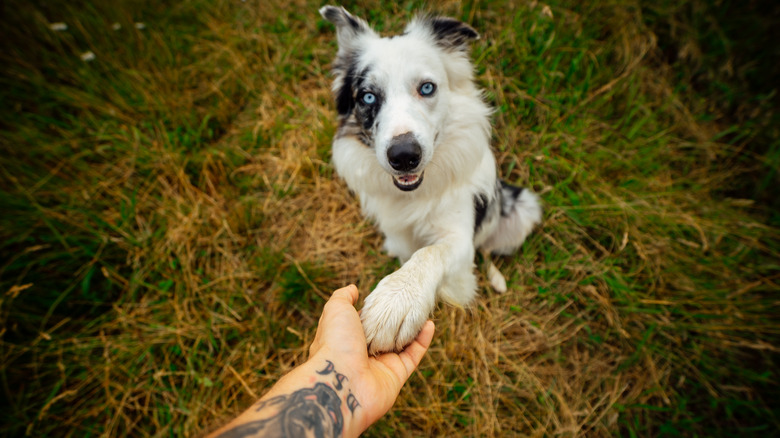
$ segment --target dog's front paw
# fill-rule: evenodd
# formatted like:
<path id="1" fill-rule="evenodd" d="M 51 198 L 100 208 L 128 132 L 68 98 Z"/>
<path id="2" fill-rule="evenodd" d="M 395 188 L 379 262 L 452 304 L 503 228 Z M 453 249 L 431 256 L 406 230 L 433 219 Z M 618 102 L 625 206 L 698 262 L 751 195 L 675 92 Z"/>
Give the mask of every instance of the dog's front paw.
<path id="1" fill-rule="evenodd" d="M 435 296 L 435 290 L 429 291 L 419 285 L 415 285 L 412 280 L 399 271 L 384 278 L 367 298 L 361 311 L 361 318 L 367 341 L 369 354 L 374 355 L 384 352 L 394 351 L 398 352 L 411 343 L 419 333 L 433 309 Z"/>

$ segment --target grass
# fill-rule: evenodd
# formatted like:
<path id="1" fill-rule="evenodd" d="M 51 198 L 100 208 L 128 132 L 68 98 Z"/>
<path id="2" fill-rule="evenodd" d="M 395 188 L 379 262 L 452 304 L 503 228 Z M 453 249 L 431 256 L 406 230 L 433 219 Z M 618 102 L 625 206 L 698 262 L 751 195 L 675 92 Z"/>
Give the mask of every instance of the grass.
<path id="1" fill-rule="evenodd" d="M 3 6 L 0 141 L 0 358 L 1 430 L 3 435 L 112 436 L 175 436 L 196 434 L 241 411 L 285 372 L 305 359 L 324 302 L 331 290 L 354 281 L 364 294 L 397 264 L 381 252 L 381 240 L 329 165 L 329 143 L 336 126 L 328 69 L 335 51 L 335 31 L 315 13 L 320 3 L 189 0 L 181 2 L 11 2 Z M 496 261 L 509 280 L 510 293 L 496 296 L 481 278 L 483 293 L 471 309 L 437 308 L 434 345 L 390 412 L 366 436 L 766 436 L 779 429 L 778 398 L 780 207 L 776 193 L 780 163 L 776 7 L 771 1 L 736 4 L 720 0 L 516 3 L 496 0 L 423 6 L 420 2 L 371 2 L 348 8 L 384 31 L 398 31 L 415 10 L 427 9 L 466 20 L 483 34 L 471 52 L 487 99 L 494 107 L 494 145 L 503 177 L 540 191 L 546 207 L 544 224 L 517 255 Z M 51 31 L 53 21 L 67 23 L 66 31 Z M 79 58 L 87 50 L 96 55 L 91 62 Z"/>

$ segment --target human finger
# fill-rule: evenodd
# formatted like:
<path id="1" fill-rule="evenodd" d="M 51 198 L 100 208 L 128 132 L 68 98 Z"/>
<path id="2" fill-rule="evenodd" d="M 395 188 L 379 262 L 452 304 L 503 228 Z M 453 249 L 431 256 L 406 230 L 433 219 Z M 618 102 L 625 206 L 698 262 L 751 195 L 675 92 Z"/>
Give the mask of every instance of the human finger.
<path id="1" fill-rule="evenodd" d="M 435 326 L 433 322 L 429 320 L 425 324 L 415 340 L 401 352 L 397 354 L 393 353 L 387 353 L 377 357 L 395 376 L 398 379 L 399 387 L 407 380 L 419 363 L 430 345 L 435 330 Z"/>
<path id="2" fill-rule="evenodd" d="M 418 335 L 416 339 L 399 354 L 405 368 L 407 378 L 419 364 L 430 345 L 435 331 L 435 326 L 432 320 L 428 320 L 424 325 L 421 331 Z"/>
<path id="3" fill-rule="evenodd" d="M 322 346 L 323 341 L 324 331 L 332 329 L 334 318 L 339 320 L 339 317 L 345 310 L 355 312 L 354 305 L 359 297 L 359 291 L 355 285 L 348 285 L 333 292 L 333 293 L 326 303 L 321 314 L 315 337 L 309 349 L 309 355 L 312 356 L 318 352 Z"/>
<path id="4" fill-rule="evenodd" d="M 357 288 L 353 283 L 349 285 L 341 288 L 333 292 L 329 301 L 338 300 L 342 300 L 347 301 L 350 305 L 354 306 L 359 296 L 359 292 Z"/>

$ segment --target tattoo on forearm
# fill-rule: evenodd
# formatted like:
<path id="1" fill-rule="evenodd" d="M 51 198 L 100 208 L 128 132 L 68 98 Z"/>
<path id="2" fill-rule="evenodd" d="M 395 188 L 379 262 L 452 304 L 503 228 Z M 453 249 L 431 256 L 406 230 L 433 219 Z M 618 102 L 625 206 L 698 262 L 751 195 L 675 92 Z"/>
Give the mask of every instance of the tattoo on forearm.
<path id="1" fill-rule="evenodd" d="M 326 359 L 327 365 L 323 370 L 317 372 L 317 374 L 322 375 L 327 375 L 335 373 L 335 377 L 334 386 L 337 391 L 341 391 L 343 388 L 343 381 L 348 379 L 346 376 L 335 371 L 334 364 L 330 361 Z"/>
<path id="2" fill-rule="evenodd" d="M 346 402 L 347 402 L 347 406 L 352 414 L 354 414 L 355 409 L 360 406 L 360 405 L 355 396 L 350 392 L 347 397 Z"/>
<path id="3" fill-rule="evenodd" d="M 335 371 L 335 367 L 332 361 L 328 360 L 326 360 L 327 364 L 325 368 L 321 371 L 317 371 L 316 370 L 317 374 L 324 375 L 330 374 L 334 372 Z"/>
<path id="4" fill-rule="evenodd" d="M 335 374 L 335 381 L 332 383 L 337 391 L 341 391 L 343 388 L 343 381 L 349 379 L 344 375 L 336 372 L 334 365 L 330 360 L 326 360 L 327 364 L 325 368 L 321 371 L 317 371 L 317 374 L 324 375 Z M 354 410 L 360 405 L 356 398 L 351 392 L 347 395 L 346 402 L 351 414 L 354 414 Z"/>
<path id="5" fill-rule="evenodd" d="M 345 422 L 341 410 L 342 401 L 337 391 L 341 391 L 347 377 L 337 372 L 331 361 L 327 361 L 326 368 L 315 373 L 323 376 L 333 374 L 335 379 L 330 385 L 318 381 L 312 388 L 304 388 L 287 395 L 280 395 L 257 403 L 254 409 L 255 412 L 275 410 L 269 418 L 244 423 L 220 434 L 219 438 L 232 438 L 258 436 L 279 438 L 286 437 L 314 436 L 320 438 L 328 438 L 340 436 Z M 350 389 L 345 402 L 352 416 L 360 405 Z"/>

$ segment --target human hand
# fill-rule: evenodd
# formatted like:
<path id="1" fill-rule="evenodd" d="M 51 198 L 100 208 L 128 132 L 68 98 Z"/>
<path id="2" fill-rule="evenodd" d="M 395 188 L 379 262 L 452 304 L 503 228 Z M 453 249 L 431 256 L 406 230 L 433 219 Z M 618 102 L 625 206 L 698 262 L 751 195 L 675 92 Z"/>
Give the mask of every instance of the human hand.
<path id="1" fill-rule="evenodd" d="M 313 359 L 332 362 L 344 375 L 349 376 L 351 387 L 364 415 L 358 432 L 362 432 L 391 408 L 405 382 L 417 366 L 430 345 L 434 331 L 433 321 L 427 321 L 414 341 L 399 353 L 387 353 L 374 357 L 368 357 L 366 341 L 359 314 L 354 306 L 359 296 L 358 287 L 351 285 L 335 291 L 324 307 L 314 340 L 310 347 L 310 363 Z"/>
<path id="2" fill-rule="evenodd" d="M 419 363 L 431 342 L 434 330 L 433 322 L 427 321 L 416 339 L 400 353 L 389 353 L 369 358 L 363 327 L 354 305 L 358 297 L 358 289 L 353 285 L 336 291 L 325 304 L 308 360 L 285 375 L 262 397 L 246 411 L 211 435 L 222 437 L 253 436 L 280 436 L 284 434 L 295 436 L 358 436 L 391 408 L 402 386 Z"/>

